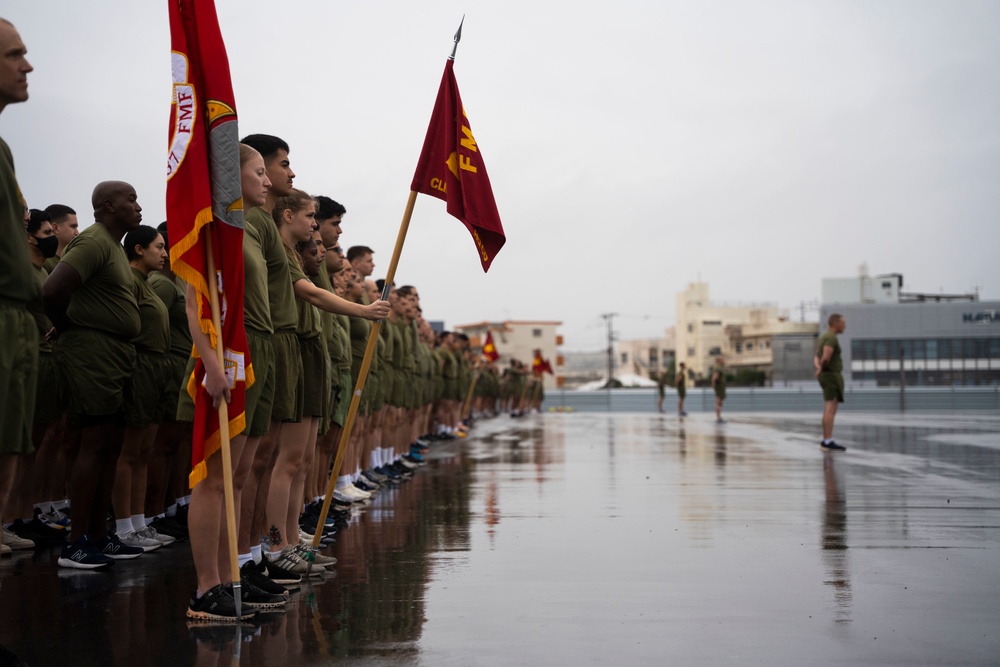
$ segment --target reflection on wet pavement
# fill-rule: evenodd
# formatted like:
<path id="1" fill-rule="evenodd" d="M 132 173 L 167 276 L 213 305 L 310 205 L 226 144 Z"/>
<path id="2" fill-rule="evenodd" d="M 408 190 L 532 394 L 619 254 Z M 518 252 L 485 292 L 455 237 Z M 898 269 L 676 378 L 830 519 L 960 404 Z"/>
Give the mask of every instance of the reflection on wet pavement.
<path id="1" fill-rule="evenodd" d="M 329 552 L 340 560 L 335 572 L 293 594 L 287 611 L 241 629 L 238 660 L 233 627 L 187 627 L 183 613 L 194 578 L 187 545 L 175 545 L 103 573 L 58 570 L 54 550 L 20 554 L 0 560 L 0 643 L 31 665 L 325 665 L 345 661 L 374 665 L 641 664 L 725 664 L 748 661 L 776 664 L 997 664 L 1000 639 L 1000 418 L 989 415 L 846 415 L 838 419 L 836 437 L 850 448 L 843 455 L 820 452 L 815 415 L 732 415 L 729 424 L 717 425 L 701 414 L 682 421 L 659 415 L 576 413 L 482 420 L 468 440 L 433 446 L 428 465 L 408 484 L 384 492 L 360 510 Z"/>

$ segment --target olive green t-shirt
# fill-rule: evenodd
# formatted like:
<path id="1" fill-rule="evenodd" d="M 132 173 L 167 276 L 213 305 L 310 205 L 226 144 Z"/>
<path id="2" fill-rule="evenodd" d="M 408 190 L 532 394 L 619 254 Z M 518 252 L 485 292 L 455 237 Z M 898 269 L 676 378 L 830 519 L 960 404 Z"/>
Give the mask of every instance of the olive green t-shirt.
<path id="1" fill-rule="evenodd" d="M 827 368 L 828 371 L 838 373 L 842 372 L 843 365 L 841 355 L 841 349 L 837 335 L 828 329 L 817 339 L 817 346 L 816 357 L 822 360 L 824 347 L 830 347 L 834 349 Z"/>
<path id="2" fill-rule="evenodd" d="M 298 315 L 289 270 L 289 262 L 285 247 L 279 235 L 272 216 L 260 207 L 255 207 L 245 214 L 246 232 L 252 234 L 257 241 L 267 265 L 267 281 L 271 323 L 274 331 L 293 330 L 297 327 Z"/>
<path id="3" fill-rule="evenodd" d="M 73 326 L 101 331 L 129 341 L 139 335 L 141 328 L 139 309 L 134 293 L 132 273 L 123 247 L 110 233 L 104 225 L 97 223 L 85 229 L 68 244 L 61 261 L 76 270 L 83 283 L 72 296 L 67 312 L 69 319 Z"/>
<path id="4" fill-rule="evenodd" d="M 169 350 L 172 355 L 187 357 L 192 353 L 192 340 L 187 320 L 186 309 L 186 295 L 179 284 L 164 274 L 154 271 L 149 274 L 147 284 L 164 304 L 168 312 L 170 343 Z"/>
<path id="5" fill-rule="evenodd" d="M 18 184 L 16 180 L 12 155 L 7 144 L 0 138 L 0 240 L 0 299 L 27 304 L 41 294 L 30 260 L 24 224 L 24 206 Z"/>
<path id="6" fill-rule="evenodd" d="M 135 296 L 139 309 L 141 325 L 141 331 L 131 340 L 137 351 L 154 354 L 166 354 L 170 348 L 170 339 L 169 316 L 166 305 L 157 295 L 148 283 L 148 277 L 137 269 L 131 268 Z"/>
<path id="7" fill-rule="evenodd" d="M 60 261 L 61 257 L 57 255 L 49 258 L 45 259 L 43 266 L 47 273 L 51 274 L 55 267 Z"/>
<path id="8" fill-rule="evenodd" d="M 295 305 L 297 317 L 295 330 L 297 335 L 303 338 L 311 338 L 321 335 L 322 331 L 320 317 L 320 312 L 313 304 L 295 297 Z M 290 281 L 292 285 L 301 280 L 311 280 L 306 275 L 294 255 L 294 251 L 284 245 L 289 268 Z"/>
<path id="9" fill-rule="evenodd" d="M 459 370 L 457 360 L 453 352 L 442 347 L 440 350 L 440 354 L 443 361 L 442 375 L 447 380 L 454 380 L 458 378 L 459 374 Z"/>
<path id="10" fill-rule="evenodd" d="M 351 327 L 349 315 L 337 314 L 335 317 L 335 323 L 337 327 L 337 335 L 340 340 L 340 346 L 342 350 L 342 354 L 338 361 L 338 368 L 341 373 L 350 373 L 352 365 L 353 356 L 350 331 Z"/>
<path id="11" fill-rule="evenodd" d="M 39 287 L 39 291 L 37 297 L 28 303 L 28 310 L 34 319 L 39 332 L 39 352 L 52 353 L 52 345 L 45 337 L 46 333 L 51 330 L 53 325 L 45 313 L 43 301 L 41 297 L 41 288 L 49 273 L 42 267 L 36 266 L 32 263 L 33 275 Z"/>
<path id="12" fill-rule="evenodd" d="M 713 369 L 713 374 L 717 373 L 718 375 L 715 385 L 716 389 L 726 389 L 726 377 L 725 368 L 721 366 L 715 366 Z"/>
<path id="13" fill-rule="evenodd" d="M 260 238 L 247 223 L 243 236 L 244 276 L 244 327 L 259 334 L 270 335 L 274 330 L 270 310 L 268 266 L 260 244 Z"/>
<path id="14" fill-rule="evenodd" d="M 339 326 L 335 320 L 335 314 L 325 310 L 320 310 L 320 320 L 323 337 L 327 347 L 328 355 L 336 367 L 342 354 L 341 345 L 341 339 L 335 328 Z M 333 291 L 328 272 L 325 269 L 325 267 L 321 267 L 319 274 L 312 280 L 316 286 L 332 294 Z"/>

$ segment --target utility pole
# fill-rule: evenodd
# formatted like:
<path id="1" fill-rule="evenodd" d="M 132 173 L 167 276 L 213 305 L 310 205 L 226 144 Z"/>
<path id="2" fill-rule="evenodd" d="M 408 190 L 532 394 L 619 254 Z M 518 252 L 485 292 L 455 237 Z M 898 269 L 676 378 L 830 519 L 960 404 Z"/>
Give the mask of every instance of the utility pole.
<path id="1" fill-rule="evenodd" d="M 608 378 L 606 386 L 607 394 L 608 411 L 611 412 L 611 390 L 614 372 L 614 353 L 613 344 L 614 340 L 613 319 L 618 313 L 605 313 L 600 316 L 607 322 L 607 374 Z"/>

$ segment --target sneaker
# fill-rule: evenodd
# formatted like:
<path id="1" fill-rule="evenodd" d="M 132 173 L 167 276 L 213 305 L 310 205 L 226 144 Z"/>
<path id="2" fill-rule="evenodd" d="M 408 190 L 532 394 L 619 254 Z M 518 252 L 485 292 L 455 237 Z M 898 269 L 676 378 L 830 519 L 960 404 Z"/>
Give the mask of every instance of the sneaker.
<path id="1" fill-rule="evenodd" d="M 144 531 L 133 531 L 120 538 L 123 543 L 128 546 L 141 548 L 145 551 L 152 551 L 160 548 L 163 544 L 157 540 L 143 534 Z"/>
<path id="2" fill-rule="evenodd" d="M 102 553 L 110 558 L 117 560 L 133 559 L 142 555 L 144 551 L 141 547 L 125 545 L 115 533 L 110 533 L 102 540 L 96 542 L 95 547 Z"/>
<path id="3" fill-rule="evenodd" d="M 717 424 L 725 424 L 726 422 L 726 420 L 722 418 L 718 418 L 716 421 Z"/>
<path id="4" fill-rule="evenodd" d="M 412 453 L 404 455 L 400 459 L 407 465 L 412 464 L 416 467 L 417 466 L 425 466 L 426 462 L 420 454 L 416 454 Z"/>
<path id="5" fill-rule="evenodd" d="M 304 559 L 311 558 L 314 565 L 328 566 L 332 566 L 337 563 L 337 559 L 334 557 L 321 554 L 314 548 L 308 546 L 294 547 L 295 553 Z"/>
<path id="6" fill-rule="evenodd" d="M 325 571 L 325 567 L 315 564 L 311 564 L 294 552 L 292 547 L 286 546 L 282 551 L 278 559 L 274 561 L 274 565 L 289 572 L 302 576 L 321 577 Z"/>
<path id="7" fill-rule="evenodd" d="M 280 565 L 280 558 L 273 562 L 269 558 L 264 557 L 260 565 L 261 573 L 275 583 L 287 586 L 300 583 L 302 578 L 299 574 L 287 570 Z"/>
<path id="8" fill-rule="evenodd" d="M 5 543 L 0 543 L 0 556 L 4 556 L 12 554 L 12 548 Z"/>
<path id="9" fill-rule="evenodd" d="M 158 541 L 165 545 L 171 544 L 176 541 L 176 538 L 166 534 L 159 533 L 151 523 L 138 533 L 144 536 Z"/>
<path id="10" fill-rule="evenodd" d="M 38 521 L 42 525 L 56 530 L 65 531 L 65 526 L 59 524 L 54 521 L 50 520 L 50 515 L 53 513 L 44 513 L 38 508 L 34 508 L 34 519 Z M 62 533 L 65 535 L 65 532 Z"/>
<path id="11" fill-rule="evenodd" d="M 265 576 L 261 570 L 261 567 L 252 561 L 249 561 L 240 568 L 241 577 L 241 581 L 251 583 L 257 588 L 269 594 L 287 596 L 288 592 L 286 588 Z"/>
<path id="12" fill-rule="evenodd" d="M 71 529 L 71 520 L 67 514 L 54 508 L 51 512 L 41 515 L 40 519 L 44 522 L 55 527 L 60 527 L 67 530 Z"/>
<path id="13" fill-rule="evenodd" d="M 418 467 L 418 463 L 412 460 L 410 460 L 404 455 L 397 462 L 410 471 Z"/>
<path id="14" fill-rule="evenodd" d="M 381 485 L 387 482 L 388 478 L 384 475 L 380 473 L 373 469 L 374 470 L 367 470 L 360 473 L 371 483 L 377 485 Z"/>
<path id="15" fill-rule="evenodd" d="M 10 548 L 10 550 L 23 550 L 34 549 L 36 545 L 34 541 L 16 534 L 4 526 L 2 529 L 2 543 Z"/>
<path id="16" fill-rule="evenodd" d="M 106 567 L 113 564 L 114 560 L 101 552 L 90 542 L 86 535 L 75 542 L 64 546 L 57 562 L 60 567 L 90 570 Z"/>
<path id="17" fill-rule="evenodd" d="M 157 518 L 150 525 L 155 528 L 158 534 L 163 535 L 169 535 L 179 542 L 188 538 L 188 532 L 186 527 L 171 517 Z"/>
<path id="18" fill-rule="evenodd" d="M 353 497 L 349 495 L 345 492 L 339 489 L 335 489 L 333 493 L 334 495 L 334 499 L 345 503 L 353 503 L 354 501 Z"/>
<path id="19" fill-rule="evenodd" d="M 26 522 L 20 519 L 15 520 L 10 527 L 11 532 L 23 538 L 31 540 L 36 544 L 47 543 L 49 544 L 63 542 L 66 538 L 66 533 L 64 529 L 52 527 L 42 522 L 37 515 L 30 520 Z"/>
<path id="20" fill-rule="evenodd" d="M 681 411 L 680 413 L 679 411 L 679 416 L 684 417 L 688 416 L 688 413 L 685 411 Z"/>
<path id="21" fill-rule="evenodd" d="M 188 618 L 206 621 L 226 623 L 237 623 L 237 617 L 235 603 L 232 592 L 221 584 L 212 588 L 199 598 L 192 594 L 186 614 Z M 239 620 L 248 620 L 256 617 L 257 611 L 253 609 L 243 609 Z"/>
<path id="22" fill-rule="evenodd" d="M 842 446 L 831 440 L 828 444 L 822 441 L 821 440 L 820 446 L 822 450 L 827 451 L 846 451 L 846 447 Z"/>
<path id="23" fill-rule="evenodd" d="M 354 481 L 353 485 L 357 488 L 371 495 L 375 495 L 380 488 L 378 484 L 373 484 L 367 480 L 364 476 L 360 476 L 358 480 Z"/>
<path id="24" fill-rule="evenodd" d="M 240 587 L 243 606 L 260 611 L 274 611 L 283 610 L 287 601 L 287 597 L 283 590 L 281 594 L 275 593 L 270 593 L 265 591 L 249 581 L 243 581 L 242 578 Z M 232 589 L 231 585 L 227 585 L 227 589 L 232 596 Z"/>

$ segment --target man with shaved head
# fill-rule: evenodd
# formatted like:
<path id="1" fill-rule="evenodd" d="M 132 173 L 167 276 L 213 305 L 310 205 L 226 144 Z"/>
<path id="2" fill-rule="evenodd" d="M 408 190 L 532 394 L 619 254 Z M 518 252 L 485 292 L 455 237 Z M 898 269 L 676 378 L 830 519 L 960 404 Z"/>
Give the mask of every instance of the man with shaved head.
<path id="1" fill-rule="evenodd" d="M 38 337 L 27 305 L 39 295 L 29 256 L 25 235 L 25 204 L 15 176 L 13 159 L 8 145 L 0 138 L 0 342 L 0 432 L 3 436 L 0 440 L 0 519 L 13 482 L 20 455 L 32 452 L 31 432 L 34 413 L 38 359 Z M 27 50 L 14 26 L 0 17 L 0 113 L 9 105 L 27 101 L 27 74 L 33 70 L 25 56 Z M 0 553 L 10 550 L 0 536 Z"/>
<path id="2" fill-rule="evenodd" d="M 125 426 L 124 403 L 137 353 L 130 341 L 140 333 L 140 318 L 128 261 L 120 240 L 129 231 L 139 227 L 142 215 L 133 186 L 117 180 L 98 183 L 92 194 L 95 223 L 72 240 L 42 289 L 46 310 L 60 338 L 56 356 L 64 371 L 71 399 L 70 417 L 81 427 L 81 444 L 70 479 L 70 495 L 73 512 L 71 543 L 66 545 L 57 563 L 64 568 L 93 569 L 109 565 L 113 559 L 133 558 L 141 554 L 141 548 L 126 546 L 107 531 L 106 512 L 110 504 L 118 457 L 122 446 Z"/>

